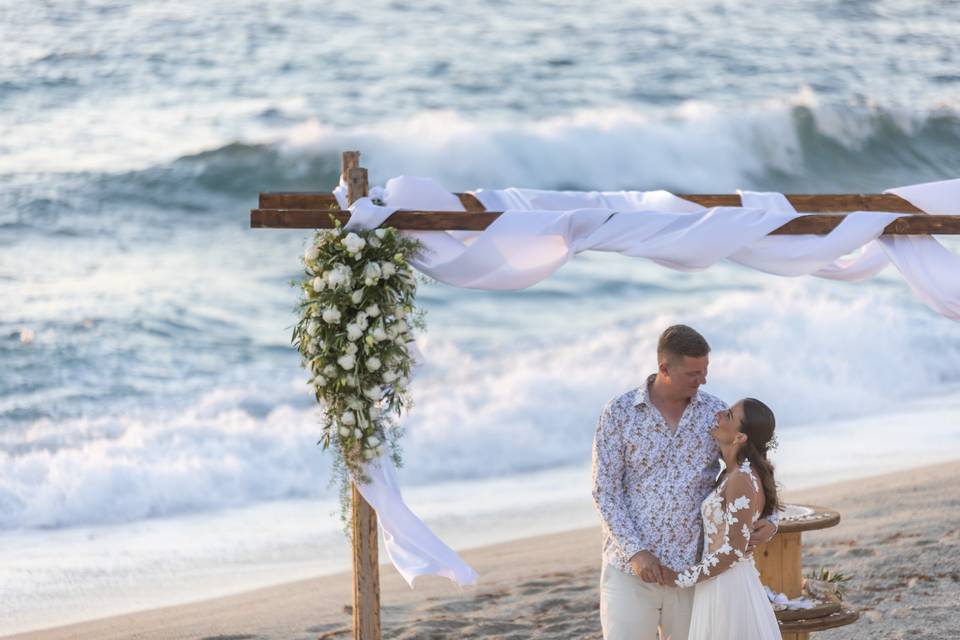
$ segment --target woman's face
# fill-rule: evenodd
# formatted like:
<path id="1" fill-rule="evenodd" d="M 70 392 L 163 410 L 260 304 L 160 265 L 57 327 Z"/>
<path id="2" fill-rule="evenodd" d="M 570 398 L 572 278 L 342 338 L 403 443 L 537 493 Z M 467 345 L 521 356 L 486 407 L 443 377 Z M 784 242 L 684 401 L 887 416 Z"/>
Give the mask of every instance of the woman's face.
<path id="1" fill-rule="evenodd" d="M 739 440 L 741 441 L 745 438 L 740 432 L 740 427 L 743 417 L 743 402 L 739 401 L 726 410 L 720 411 L 716 413 L 717 423 L 711 431 L 711 435 L 720 446 L 728 446 Z"/>

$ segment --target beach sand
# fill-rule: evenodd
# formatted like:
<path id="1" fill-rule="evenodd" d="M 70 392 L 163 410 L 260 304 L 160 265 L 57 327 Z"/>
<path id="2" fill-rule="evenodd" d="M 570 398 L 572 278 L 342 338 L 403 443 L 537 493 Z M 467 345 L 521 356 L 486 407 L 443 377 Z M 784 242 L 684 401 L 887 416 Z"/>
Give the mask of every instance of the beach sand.
<path id="1" fill-rule="evenodd" d="M 948 463 L 786 494 L 789 501 L 831 507 L 842 512 L 842 524 L 832 529 L 804 533 L 804 568 L 825 567 L 851 576 L 846 599 L 861 610 L 861 618 L 855 625 L 813 634 L 817 640 L 880 639 L 960 639 L 960 461 Z M 463 552 L 463 557 L 481 573 L 480 584 L 462 592 L 442 578 L 422 578 L 412 592 L 390 565 L 381 567 L 383 636 L 387 638 L 601 638 L 598 611 L 599 529 L 591 528 L 524 539 Z M 123 615 L 10 637 L 14 638 L 87 640 L 200 638 L 207 640 L 349 638 L 351 630 L 351 575 L 338 574 L 195 603 Z"/>

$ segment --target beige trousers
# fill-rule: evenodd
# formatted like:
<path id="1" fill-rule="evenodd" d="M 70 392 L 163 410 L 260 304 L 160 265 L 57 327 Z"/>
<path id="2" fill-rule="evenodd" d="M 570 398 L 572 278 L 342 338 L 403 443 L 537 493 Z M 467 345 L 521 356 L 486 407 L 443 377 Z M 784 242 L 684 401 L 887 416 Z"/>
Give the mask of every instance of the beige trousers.
<path id="1" fill-rule="evenodd" d="M 663 587 L 655 583 L 646 583 L 640 578 L 623 572 L 604 563 L 601 575 L 601 590 L 600 607 L 603 636 L 605 640 L 658 640 L 687 640 L 693 603 L 694 588 Z"/>

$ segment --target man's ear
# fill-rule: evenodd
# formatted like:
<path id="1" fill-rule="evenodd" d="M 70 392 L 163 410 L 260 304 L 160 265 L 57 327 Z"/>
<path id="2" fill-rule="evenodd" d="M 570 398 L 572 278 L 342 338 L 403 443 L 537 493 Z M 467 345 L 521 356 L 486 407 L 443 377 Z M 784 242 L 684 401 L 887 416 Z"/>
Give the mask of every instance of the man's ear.
<path id="1" fill-rule="evenodd" d="M 658 371 L 661 375 L 669 377 L 668 365 L 666 359 L 658 364 Z"/>

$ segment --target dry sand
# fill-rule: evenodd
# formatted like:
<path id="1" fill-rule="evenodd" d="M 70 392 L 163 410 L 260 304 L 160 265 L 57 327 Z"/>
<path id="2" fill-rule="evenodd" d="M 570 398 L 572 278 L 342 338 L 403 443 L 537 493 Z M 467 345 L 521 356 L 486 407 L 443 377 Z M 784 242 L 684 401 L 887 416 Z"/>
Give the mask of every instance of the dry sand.
<path id="1" fill-rule="evenodd" d="M 960 639 L 960 461 L 788 494 L 789 501 L 832 507 L 840 511 L 844 520 L 836 528 L 804 534 L 804 568 L 823 566 L 852 576 L 846 599 L 863 612 L 859 623 L 812 635 L 817 640 L 855 639 Z M 481 584 L 460 594 L 447 580 L 424 577 L 412 592 L 389 565 L 381 567 L 384 638 L 600 638 L 597 583 L 599 576 L 599 530 L 594 528 L 514 541 L 464 552 L 463 556 L 481 573 Z M 50 640 L 170 639 L 179 638 L 222 640 L 350 638 L 350 574 L 339 574 L 181 606 L 141 612 L 10 637 Z"/>

